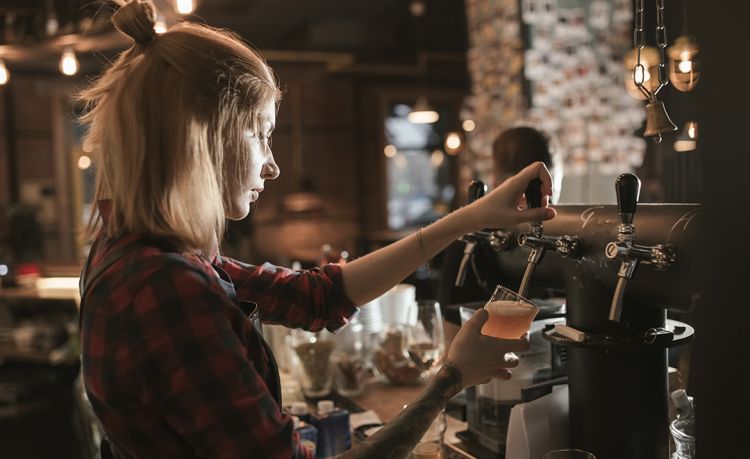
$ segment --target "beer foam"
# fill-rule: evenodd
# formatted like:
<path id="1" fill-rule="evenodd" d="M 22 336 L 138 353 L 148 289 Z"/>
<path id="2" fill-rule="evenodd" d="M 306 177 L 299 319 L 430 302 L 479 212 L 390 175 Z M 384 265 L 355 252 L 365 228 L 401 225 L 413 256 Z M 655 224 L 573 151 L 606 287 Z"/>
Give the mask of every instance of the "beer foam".
<path id="1" fill-rule="evenodd" d="M 491 315 L 512 316 L 528 316 L 533 311 L 533 307 L 526 303 L 520 301 L 510 300 L 501 300 L 488 303 L 485 307 Z"/>

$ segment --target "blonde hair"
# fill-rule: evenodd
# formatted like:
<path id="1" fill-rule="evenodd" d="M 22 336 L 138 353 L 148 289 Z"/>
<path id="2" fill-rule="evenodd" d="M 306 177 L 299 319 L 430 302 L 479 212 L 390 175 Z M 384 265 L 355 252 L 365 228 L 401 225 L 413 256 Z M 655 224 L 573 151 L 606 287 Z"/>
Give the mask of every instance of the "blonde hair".
<path id="1" fill-rule="evenodd" d="M 112 200 L 109 216 L 104 223 L 99 212 L 92 213 L 86 232 L 90 238 L 101 229 L 111 236 L 127 233 L 143 234 L 170 241 L 180 249 L 207 255 L 214 249 L 224 230 L 228 189 L 244 181 L 247 170 L 248 153 L 243 137 L 247 129 L 256 132 L 259 128 L 261 108 L 271 102 L 279 103 L 280 92 L 273 73 L 261 56 L 233 33 L 183 21 L 158 36 L 154 31 L 156 9 L 149 0 L 133 0 L 118 9 L 111 18 L 115 27 L 132 38 L 135 44 L 120 55 L 110 68 L 79 96 L 87 110 L 81 121 L 90 127 L 83 143 L 98 156 L 95 203 L 102 199 Z"/>

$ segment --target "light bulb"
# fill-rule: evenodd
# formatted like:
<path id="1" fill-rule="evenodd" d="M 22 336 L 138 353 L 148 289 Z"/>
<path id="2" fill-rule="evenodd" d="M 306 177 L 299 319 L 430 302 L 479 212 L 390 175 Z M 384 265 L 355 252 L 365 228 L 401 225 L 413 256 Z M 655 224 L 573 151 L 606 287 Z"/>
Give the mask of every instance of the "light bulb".
<path id="1" fill-rule="evenodd" d="M 4 85 L 8 83 L 10 76 L 8 69 L 3 59 L 0 59 L 0 85 Z"/>
<path id="2" fill-rule="evenodd" d="M 393 158 L 396 154 L 397 153 L 397 149 L 394 145 L 390 144 L 384 148 L 384 152 L 385 156 L 389 158 Z"/>
<path id="3" fill-rule="evenodd" d="M 79 69 L 79 63 L 74 51 L 71 47 L 67 47 L 63 52 L 61 58 L 59 67 L 61 72 L 66 75 L 69 76 L 75 75 Z"/>
<path id="4" fill-rule="evenodd" d="M 650 72 L 644 67 L 636 67 L 634 70 L 634 82 L 637 84 L 642 84 L 649 81 L 651 78 Z"/>
<path id="5" fill-rule="evenodd" d="M 691 72 L 692 68 L 692 61 L 690 60 L 681 60 L 678 65 L 678 67 L 679 71 L 683 73 L 687 73 Z"/>
<path id="6" fill-rule="evenodd" d="M 468 119 L 463 121 L 462 126 L 463 130 L 467 132 L 469 132 L 473 131 L 476 127 L 476 125 L 474 121 L 470 119 Z"/>
<path id="7" fill-rule="evenodd" d="M 193 1 L 191 0 L 177 0 L 176 3 L 177 10 L 179 14 L 189 14 L 193 12 Z"/>
<path id="8" fill-rule="evenodd" d="M 156 21 L 154 25 L 154 31 L 158 34 L 162 34 L 166 32 L 167 30 L 167 26 L 165 21 L 163 17 L 159 16 Z"/>

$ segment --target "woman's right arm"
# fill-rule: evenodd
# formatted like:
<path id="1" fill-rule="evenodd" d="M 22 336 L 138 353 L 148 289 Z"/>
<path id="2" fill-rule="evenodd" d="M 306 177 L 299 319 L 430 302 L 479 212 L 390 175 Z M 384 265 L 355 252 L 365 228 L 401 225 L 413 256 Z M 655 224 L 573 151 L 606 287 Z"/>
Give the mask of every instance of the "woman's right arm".
<path id="1" fill-rule="evenodd" d="M 495 377 L 508 380 L 511 375 L 509 368 L 516 366 L 519 360 L 510 352 L 528 349 L 527 339 L 512 340 L 498 339 L 481 335 L 480 331 L 487 319 L 487 312 L 483 308 L 478 310 L 461 329 L 450 348 L 446 362 L 417 400 L 408 405 L 400 414 L 372 436 L 340 457 L 342 458 L 373 459 L 386 459 L 406 458 L 427 430 L 435 418 L 449 400 L 464 388 L 486 382 Z"/>

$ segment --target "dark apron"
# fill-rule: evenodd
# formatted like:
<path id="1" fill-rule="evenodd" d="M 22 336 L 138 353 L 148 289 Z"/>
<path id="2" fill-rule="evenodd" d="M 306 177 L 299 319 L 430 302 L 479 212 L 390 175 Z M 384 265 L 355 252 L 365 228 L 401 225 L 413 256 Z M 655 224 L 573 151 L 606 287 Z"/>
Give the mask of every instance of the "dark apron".
<path id="1" fill-rule="evenodd" d="M 267 369 L 266 374 L 262 375 L 270 392 L 280 409 L 282 405 L 281 398 L 281 387 L 278 366 L 271 349 L 263 337 L 261 320 L 258 305 L 252 301 L 238 300 L 234 286 L 228 274 L 220 268 L 212 265 L 219 278 L 219 282 L 227 296 L 243 313 L 252 323 L 257 332 L 254 336 L 258 340 L 254 344 L 260 347 L 267 359 Z M 86 289 L 91 286 L 102 274 L 118 260 L 134 249 L 143 245 L 136 243 L 132 243 L 124 246 L 108 255 L 91 273 L 86 273 L 92 257 L 93 250 L 89 255 L 83 267 L 79 280 L 79 288 L 81 300 L 79 310 L 79 331 L 81 327 Z M 100 453 L 102 459 L 114 458 L 107 436 L 101 438 Z"/>

